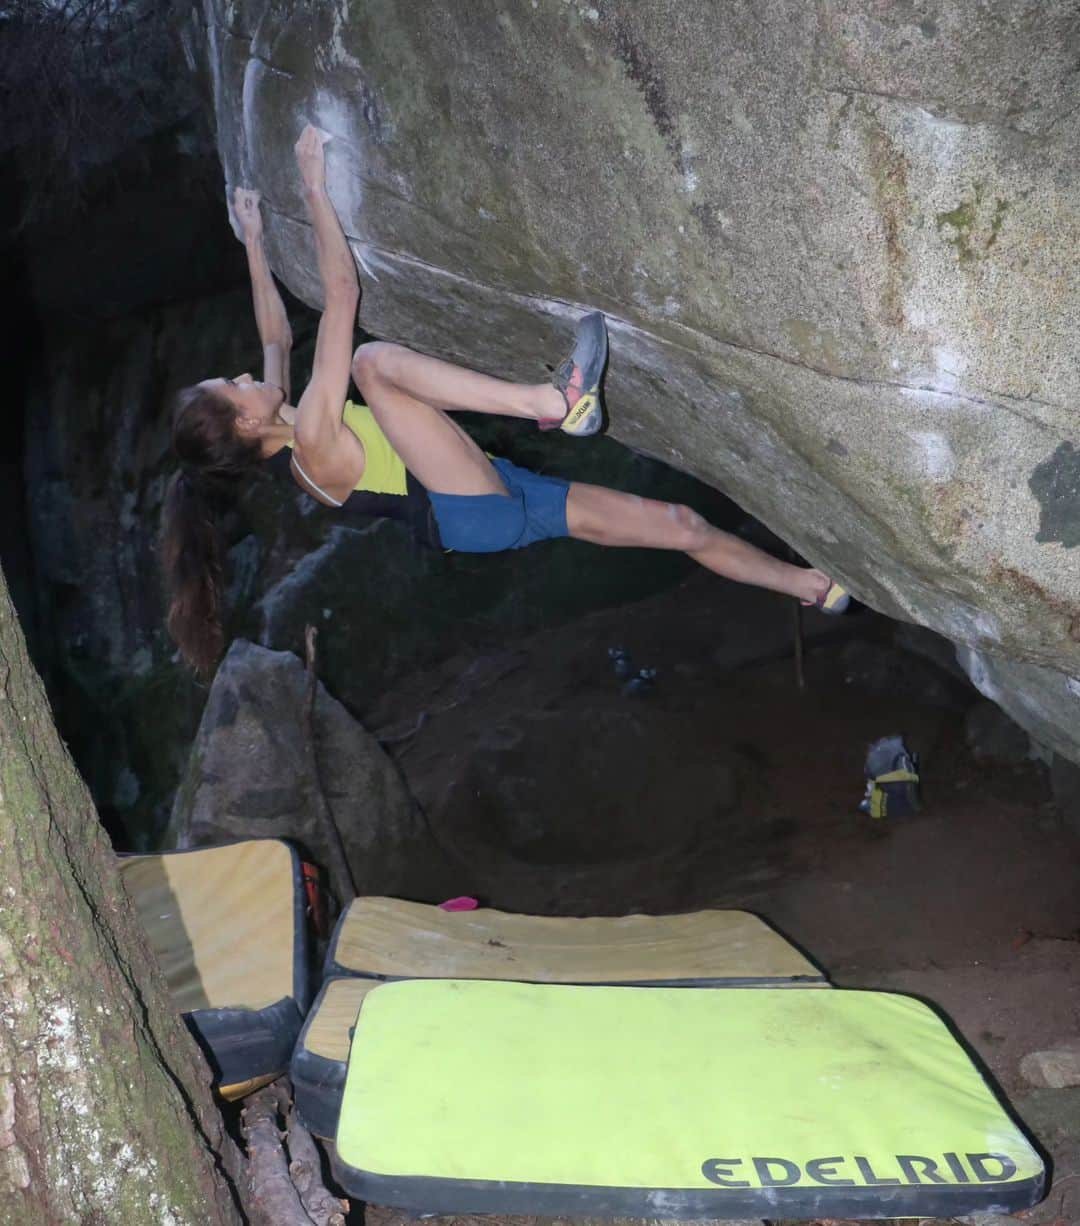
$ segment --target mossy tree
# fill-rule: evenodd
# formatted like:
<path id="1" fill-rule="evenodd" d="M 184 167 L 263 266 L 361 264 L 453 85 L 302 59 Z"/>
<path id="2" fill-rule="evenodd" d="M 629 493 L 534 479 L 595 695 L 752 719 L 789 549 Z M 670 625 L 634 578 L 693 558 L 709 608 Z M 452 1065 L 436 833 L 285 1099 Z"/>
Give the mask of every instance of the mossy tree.
<path id="1" fill-rule="evenodd" d="M 0 571 L 0 1223 L 233 1223 L 241 1221 L 231 1187 L 239 1159 L 210 1097 L 208 1068 L 167 998 L 164 984 L 115 870 L 113 853 L 88 793 L 56 731 L 43 687 L 30 661 L 4 578 Z"/>

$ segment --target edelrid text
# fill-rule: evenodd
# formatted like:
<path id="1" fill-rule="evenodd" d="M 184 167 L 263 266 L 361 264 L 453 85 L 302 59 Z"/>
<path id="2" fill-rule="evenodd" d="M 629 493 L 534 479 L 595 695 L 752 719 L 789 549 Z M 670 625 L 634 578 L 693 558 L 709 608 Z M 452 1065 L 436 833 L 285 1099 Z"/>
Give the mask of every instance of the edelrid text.
<path id="1" fill-rule="evenodd" d="M 711 1158 L 702 1163 L 702 1174 L 712 1183 L 729 1188 L 780 1187 L 811 1183 L 827 1186 L 937 1185 L 1005 1182 L 1016 1173 L 1016 1165 L 1007 1155 L 996 1153 L 947 1153 L 936 1156 L 898 1155 L 883 1159 L 860 1156 L 829 1156 L 810 1159 L 803 1165 L 785 1157 Z"/>

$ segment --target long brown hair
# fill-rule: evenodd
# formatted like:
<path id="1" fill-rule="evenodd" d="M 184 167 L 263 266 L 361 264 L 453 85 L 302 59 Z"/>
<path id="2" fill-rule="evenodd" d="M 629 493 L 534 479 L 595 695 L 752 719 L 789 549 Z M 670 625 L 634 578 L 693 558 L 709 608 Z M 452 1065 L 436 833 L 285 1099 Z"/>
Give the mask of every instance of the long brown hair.
<path id="1" fill-rule="evenodd" d="M 180 390 L 175 404 L 172 443 L 180 468 L 171 479 L 164 498 L 161 535 L 161 558 L 169 599 L 167 627 L 183 658 L 203 677 L 209 677 L 222 653 L 224 638 L 222 615 L 222 549 L 219 524 L 222 513 L 237 500 L 245 479 L 255 471 L 260 458 L 260 441 L 239 436 L 235 429 L 236 410 L 226 398 L 198 385 Z"/>

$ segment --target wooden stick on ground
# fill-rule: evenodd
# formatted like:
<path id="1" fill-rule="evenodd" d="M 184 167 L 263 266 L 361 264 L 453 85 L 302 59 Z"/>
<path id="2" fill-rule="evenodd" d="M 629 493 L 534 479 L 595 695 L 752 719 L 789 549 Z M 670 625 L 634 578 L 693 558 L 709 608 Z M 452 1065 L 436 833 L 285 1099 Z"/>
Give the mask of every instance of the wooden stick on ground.
<path id="1" fill-rule="evenodd" d="M 329 853 L 327 866 L 331 888 L 342 911 L 357 893 L 341 835 L 327 801 L 320 777 L 316 746 L 314 710 L 317 686 L 316 657 L 317 628 L 307 624 L 305 632 L 307 683 L 303 714 L 303 722 L 314 812 Z"/>
<path id="2" fill-rule="evenodd" d="M 249 1158 L 248 1173 L 249 1196 L 247 1204 L 253 1226 L 313 1226 L 312 1220 L 305 1210 L 289 1173 L 278 1124 L 279 1110 L 278 1082 L 257 1092 L 247 1100 L 242 1113 L 242 1130 L 248 1145 Z"/>
<path id="3" fill-rule="evenodd" d="M 793 616 L 794 646 L 795 675 L 797 688 L 803 691 L 806 687 L 806 683 L 804 667 L 804 660 L 802 622 L 802 609 L 798 599 L 792 600 Z"/>
<path id="4" fill-rule="evenodd" d="M 346 1213 L 349 1208 L 349 1202 L 333 1196 L 324 1185 L 322 1178 L 322 1165 L 318 1149 L 311 1135 L 299 1122 L 294 1109 L 288 1114 L 288 1144 L 290 1159 L 289 1172 L 305 1210 L 315 1226 L 344 1226 Z"/>

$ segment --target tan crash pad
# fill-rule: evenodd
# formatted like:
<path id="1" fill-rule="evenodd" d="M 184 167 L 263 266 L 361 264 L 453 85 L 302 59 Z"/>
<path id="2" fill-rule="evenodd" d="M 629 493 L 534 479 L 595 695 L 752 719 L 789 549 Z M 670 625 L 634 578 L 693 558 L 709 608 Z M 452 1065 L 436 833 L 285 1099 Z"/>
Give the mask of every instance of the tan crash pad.
<path id="1" fill-rule="evenodd" d="M 825 985 L 824 975 L 793 946 L 754 915 L 740 911 L 706 911 L 683 915 L 588 918 L 539 917 L 506 913 L 491 909 L 449 913 L 435 906 L 379 897 L 356 898 L 339 924 L 328 962 L 328 973 L 387 978 L 468 978 L 587 984 L 702 983 Z"/>
<path id="2" fill-rule="evenodd" d="M 374 980 L 355 978 L 339 978 L 328 982 L 318 1006 L 310 1015 L 304 1037 L 304 1047 L 316 1056 L 343 1063 L 348 1060 L 352 1029 L 355 1024 L 365 996 L 379 984 Z"/>
<path id="3" fill-rule="evenodd" d="M 219 847 L 158 855 L 124 857 L 118 861 L 122 879 L 143 922 L 177 1008 L 182 1014 L 208 1008 L 242 1008 L 258 1010 L 294 994 L 295 932 L 295 861 L 288 845 L 276 840 L 255 840 Z"/>

